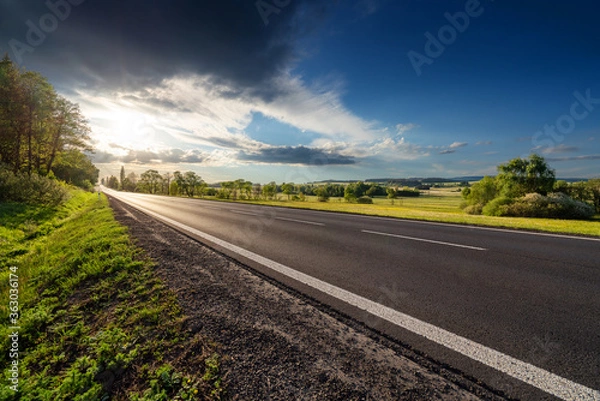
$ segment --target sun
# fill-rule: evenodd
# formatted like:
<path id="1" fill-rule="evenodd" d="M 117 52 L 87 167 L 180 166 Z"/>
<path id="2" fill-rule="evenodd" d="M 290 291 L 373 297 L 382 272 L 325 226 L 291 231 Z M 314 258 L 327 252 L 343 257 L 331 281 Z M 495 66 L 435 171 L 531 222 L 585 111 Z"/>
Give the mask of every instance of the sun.
<path id="1" fill-rule="evenodd" d="M 119 140 L 120 144 L 140 145 L 146 145 L 155 140 L 156 132 L 155 126 L 156 124 L 156 118 L 146 114 L 135 111 L 124 109 L 120 109 L 112 112 L 110 116 L 112 133 L 115 138 Z"/>

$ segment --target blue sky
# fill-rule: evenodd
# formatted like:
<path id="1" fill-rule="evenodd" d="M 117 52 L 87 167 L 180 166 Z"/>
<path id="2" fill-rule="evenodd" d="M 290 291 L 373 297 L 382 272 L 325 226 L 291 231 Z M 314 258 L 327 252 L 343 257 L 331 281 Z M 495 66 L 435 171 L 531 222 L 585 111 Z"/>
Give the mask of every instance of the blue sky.
<path id="1" fill-rule="evenodd" d="M 185 1 L 118 1 L 70 0 L 30 1 L 0 0 L 0 47 L 22 66 L 43 73 L 66 98 L 79 103 L 93 130 L 94 158 L 103 175 L 117 174 L 121 166 L 139 173 L 151 168 L 164 172 L 194 170 L 209 182 L 241 178 L 257 182 L 302 182 L 331 179 L 481 175 L 494 173 L 497 164 L 535 152 L 544 156 L 560 177 L 600 177 L 600 8 L 594 1 L 514 1 L 342 0 L 335 2 L 287 0 L 199 2 Z"/>

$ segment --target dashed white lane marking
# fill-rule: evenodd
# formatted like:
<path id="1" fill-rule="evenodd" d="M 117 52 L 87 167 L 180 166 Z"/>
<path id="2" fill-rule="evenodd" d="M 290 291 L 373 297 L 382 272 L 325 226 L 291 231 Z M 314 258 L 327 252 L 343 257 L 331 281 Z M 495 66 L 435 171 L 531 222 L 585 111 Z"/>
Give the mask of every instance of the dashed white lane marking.
<path id="1" fill-rule="evenodd" d="M 236 214 L 252 216 L 258 216 L 258 214 L 256 213 L 241 211 L 233 209 L 229 209 L 229 211 Z"/>
<path id="2" fill-rule="evenodd" d="M 312 225 L 319 226 L 325 226 L 325 224 L 324 223 L 308 221 L 295 219 L 279 217 L 274 218 L 277 220 L 279 220 L 293 222 L 299 223 Z"/>
<path id="3" fill-rule="evenodd" d="M 425 239 L 421 238 L 407 236 L 395 234 L 378 232 L 374 231 L 366 230 L 361 230 L 363 233 L 372 234 L 410 240 L 431 243 L 468 249 L 481 251 L 485 251 L 488 249 L 479 247 L 459 244 L 452 243 L 434 240 Z"/>
<path id="4" fill-rule="evenodd" d="M 225 241 L 139 206 L 130 204 L 141 211 L 185 232 L 208 241 L 302 283 L 396 325 L 446 347 L 463 355 L 564 400 L 600 401 L 600 391 L 592 389 L 510 356 L 458 335 L 385 306 L 353 293 L 303 273 Z M 120 198 L 117 193 L 113 195 Z"/>

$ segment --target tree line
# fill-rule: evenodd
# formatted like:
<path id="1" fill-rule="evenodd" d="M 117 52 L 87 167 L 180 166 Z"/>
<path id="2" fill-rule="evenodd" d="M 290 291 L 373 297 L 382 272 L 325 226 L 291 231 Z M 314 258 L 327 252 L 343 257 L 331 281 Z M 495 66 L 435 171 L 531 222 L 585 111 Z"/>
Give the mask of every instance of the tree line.
<path id="1" fill-rule="evenodd" d="M 399 197 L 412 196 L 419 196 L 420 192 L 416 190 L 359 182 L 347 184 L 302 184 L 286 183 L 278 184 L 274 181 L 266 184 L 255 183 L 242 179 L 221 182 L 216 186 L 210 186 L 196 173 L 192 171 L 182 172 L 178 171 L 161 174 L 156 170 L 150 169 L 139 175 L 132 173 L 127 174 L 122 166 L 118 177 L 113 175 L 102 179 L 102 184 L 110 188 L 124 191 L 179 196 L 198 197 L 211 196 L 220 199 L 243 200 L 275 200 L 281 194 L 289 201 L 305 201 L 307 196 L 316 196 L 319 201 L 325 202 L 332 198 L 343 198 L 349 202 L 371 203 L 364 200 L 377 196 L 386 196 L 391 199 Z"/>
<path id="2" fill-rule="evenodd" d="M 78 105 L 57 94 L 52 85 L 39 73 L 18 68 L 6 54 L 0 63 L 0 166 L 14 174 L 36 175 L 55 177 L 76 185 L 89 187 L 97 182 L 98 171 L 84 152 L 93 151 L 88 143 L 90 130 L 85 119 L 80 110 Z"/>

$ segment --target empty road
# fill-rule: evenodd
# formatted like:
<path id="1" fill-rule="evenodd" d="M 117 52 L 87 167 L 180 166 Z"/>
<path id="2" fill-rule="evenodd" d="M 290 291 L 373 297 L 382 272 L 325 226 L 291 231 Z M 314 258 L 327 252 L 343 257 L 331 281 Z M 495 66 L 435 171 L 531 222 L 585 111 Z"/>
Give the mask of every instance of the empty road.
<path id="1" fill-rule="evenodd" d="M 516 398 L 531 399 L 600 399 L 600 240 L 596 239 L 501 230 L 294 209 L 116 192 L 104 189 L 107 194 L 158 218 L 259 271 L 331 306 L 421 352 L 447 364 Z"/>

